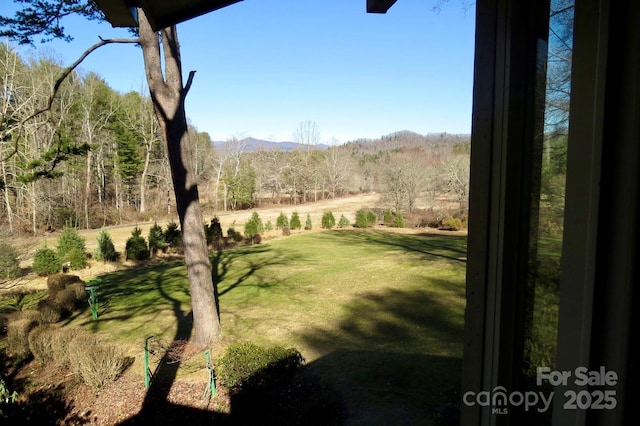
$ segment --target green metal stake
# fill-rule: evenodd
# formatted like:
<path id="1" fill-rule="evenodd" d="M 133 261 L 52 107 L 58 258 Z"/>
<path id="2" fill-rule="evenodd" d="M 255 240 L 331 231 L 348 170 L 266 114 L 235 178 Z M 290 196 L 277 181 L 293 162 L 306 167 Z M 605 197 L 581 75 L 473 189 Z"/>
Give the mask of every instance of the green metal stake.
<path id="1" fill-rule="evenodd" d="M 145 388 L 149 388 L 150 384 L 150 377 L 151 373 L 149 367 L 149 356 L 148 343 L 149 339 L 153 338 L 153 336 L 150 336 L 145 339 L 144 348 L 144 368 L 145 374 L 144 378 Z"/>
<path id="2" fill-rule="evenodd" d="M 205 353 L 205 357 L 207 362 L 207 367 L 209 370 L 209 382 L 208 387 L 211 391 L 211 397 L 215 396 L 216 391 L 215 378 L 213 367 L 210 356 L 210 351 L 206 351 Z"/>
<path id="3" fill-rule="evenodd" d="M 90 292 L 90 296 L 89 301 L 92 311 L 92 316 L 93 320 L 98 320 L 98 301 L 96 293 L 97 290 L 101 281 L 100 279 L 93 279 L 88 282 L 93 285 L 85 287 L 85 291 L 86 290 Z"/>

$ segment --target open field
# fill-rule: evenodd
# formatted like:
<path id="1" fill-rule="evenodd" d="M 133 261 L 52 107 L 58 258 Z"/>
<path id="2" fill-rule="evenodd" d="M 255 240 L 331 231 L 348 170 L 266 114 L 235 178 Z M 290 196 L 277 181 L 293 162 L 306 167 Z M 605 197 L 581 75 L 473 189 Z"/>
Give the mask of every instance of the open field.
<path id="1" fill-rule="evenodd" d="M 359 197 L 341 205 L 312 205 L 260 210 L 261 219 L 274 222 L 280 212 L 298 211 L 303 222 L 307 212 L 311 215 L 315 230 L 282 237 L 276 232 L 262 244 L 211 253 L 215 281 L 219 287 L 222 334 L 221 346 L 212 349 L 215 358 L 229 342 L 249 341 L 266 346 L 278 345 L 297 348 L 306 360 L 305 370 L 329 384 L 329 391 L 343 401 L 347 424 L 431 424 L 436 409 L 452 400 L 451 392 L 457 390 L 461 366 L 465 291 L 466 237 L 463 233 L 381 228 L 363 230 L 351 229 L 319 231 L 321 212 L 331 210 L 337 218 L 343 213 L 352 220 L 358 208 L 375 205 L 374 195 L 367 204 Z M 110 269 L 95 262 L 81 274 L 84 279 L 101 277 L 99 320 L 93 321 L 88 308 L 65 320 L 64 326 L 80 325 L 118 344 L 134 361 L 123 378 L 97 397 L 76 397 L 76 409 L 92 412 L 96 419 L 94 424 L 113 425 L 139 412 L 146 393 L 143 384 L 142 346 L 148 336 L 155 351 L 151 358 L 152 367 L 158 363 L 164 350 L 176 339 L 187 339 L 191 333 L 190 301 L 184 264 L 181 259 L 165 256 L 145 264 L 122 263 Z M 198 353 L 176 364 L 171 392 L 173 405 L 190 407 L 200 403 L 208 374 L 202 354 Z M 133 226 L 109 229 L 117 248 L 121 250 Z M 243 224 L 252 212 L 246 212 L 244 217 L 219 215 L 224 229 L 232 224 Z M 89 251 L 97 231 L 83 231 Z"/>
<path id="2" fill-rule="evenodd" d="M 307 213 L 311 218 L 314 231 L 320 230 L 321 216 L 326 211 L 332 211 L 337 221 L 343 213 L 353 224 L 355 220 L 355 212 L 361 208 L 374 207 L 379 199 L 379 194 L 366 194 L 349 197 L 345 197 L 298 205 L 284 205 L 273 207 L 242 211 L 203 211 L 204 220 L 208 222 L 215 216 L 219 218 L 224 234 L 230 227 L 235 226 L 237 231 L 243 231 L 245 223 L 256 210 L 265 224 L 269 221 L 275 225 L 278 215 L 283 211 L 289 218 L 292 212 L 297 211 L 304 225 Z M 58 233 L 51 233 L 34 237 L 12 238 L 6 235 L 6 240 L 19 249 L 22 254 L 21 266 L 26 269 L 30 268 L 32 261 L 32 257 L 36 250 L 46 244 L 48 247 L 55 248 L 57 244 Z M 142 235 L 146 238 L 150 227 L 156 222 L 163 227 L 170 221 L 179 222 L 177 217 L 167 220 L 166 218 L 156 219 L 149 217 L 140 222 L 106 227 L 118 252 L 123 253 L 126 241 L 131 235 L 132 230 L 137 226 L 143 230 Z M 29 274 L 12 283 L 8 286 L 0 286 L 0 295 L 3 291 L 21 289 L 46 289 L 46 280 L 42 278 Z M 121 265 L 105 264 L 100 262 L 90 261 L 87 269 L 73 272 L 86 280 L 107 272 L 112 272 L 120 269 Z M 85 240 L 87 252 L 92 254 L 97 245 L 96 239 L 100 230 L 96 229 L 78 231 Z M 265 234 L 266 239 L 279 238 L 281 231 L 272 231 Z"/>

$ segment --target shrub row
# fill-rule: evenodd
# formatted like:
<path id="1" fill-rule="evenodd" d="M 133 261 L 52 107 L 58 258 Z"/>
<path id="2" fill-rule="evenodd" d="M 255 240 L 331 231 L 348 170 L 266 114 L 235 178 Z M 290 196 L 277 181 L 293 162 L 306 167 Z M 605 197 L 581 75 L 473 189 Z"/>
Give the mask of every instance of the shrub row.
<path id="1" fill-rule="evenodd" d="M 122 372 L 126 366 L 127 361 L 122 352 L 117 346 L 103 341 L 98 337 L 78 327 L 69 327 L 61 328 L 50 325 L 42 325 L 33 329 L 28 336 L 30 350 L 33 354 L 35 359 L 43 363 L 53 362 L 60 367 L 68 369 L 73 373 L 83 382 L 93 389 L 98 389 L 106 384 L 115 380 Z"/>
<path id="2" fill-rule="evenodd" d="M 79 327 L 60 327 L 43 321 L 43 313 L 36 311 L 20 311 L 10 316 L 7 325 L 8 350 L 14 355 L 23 359 L 32 354 L 36 361 L 44 364 L 53 362 L 58 366 L 69 370 L 83 382 L 92 388 L 97 389 L 114 380 L 119 376 L 127 365 L 128 361 L 117 346 L 103 341 L 98 337 Z"/>

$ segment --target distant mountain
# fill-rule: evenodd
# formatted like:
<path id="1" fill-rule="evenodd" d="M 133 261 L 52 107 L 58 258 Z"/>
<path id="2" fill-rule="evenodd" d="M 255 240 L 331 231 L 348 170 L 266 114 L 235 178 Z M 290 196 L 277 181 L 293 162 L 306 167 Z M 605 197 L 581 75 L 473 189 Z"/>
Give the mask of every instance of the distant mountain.
<path id="1" fill-rule="evenodd" d="M 320 150 L 325 150 L 329 148 L 329 146 L 325 144 L 309 145 L 287 141 L 279 142 L 268 141 L 249 137 L 244 139 L 232 142 L 226 141 L 214 141 L 213 143 L 216 148 L 221 149 L 225 149 L 227 146 L 232 145 L 239 147 L 244 152 L 255 152 L 261 150 L 270 151 L 280 151 L 287 152 L 299 149 L 305 150 L 309 148 Z"/>

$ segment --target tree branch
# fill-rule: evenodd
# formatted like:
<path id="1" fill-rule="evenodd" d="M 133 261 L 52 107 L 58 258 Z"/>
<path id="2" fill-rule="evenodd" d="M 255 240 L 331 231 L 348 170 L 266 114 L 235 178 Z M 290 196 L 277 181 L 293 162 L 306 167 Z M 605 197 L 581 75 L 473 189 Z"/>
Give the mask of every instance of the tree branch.
<path id="1" fill-rule="evenodd" d="M 19 130 L 12 151 L 0 161 L 6 161 L 18 152 L 18 143 L 20 132 L 25 123 L 33 119 L 39 115 L 50 110 L 60 87 L 64 81 L 86 58 L 90 54 L 104 45 L 116 43 L 139 43 L 139 39 L 127 39 L 116 38 L 112 39 L 101 39 L 100 41 L 89 48 L 73 63 L 62 71 L 62 72 L 56 80 L 54 84 L 53 91 L 49 97 L 46 107 L 40 109 L 24 119 L 18 124 Z"/>
<path id="2" fill-rule="evenodd" d="M 183 99 L 186 98 L 192 84 L 196 71 L 194 70 L 193 70 L 189 72 L 189 74 L 186 85 L 185 85 L 183 93 Z"/>

